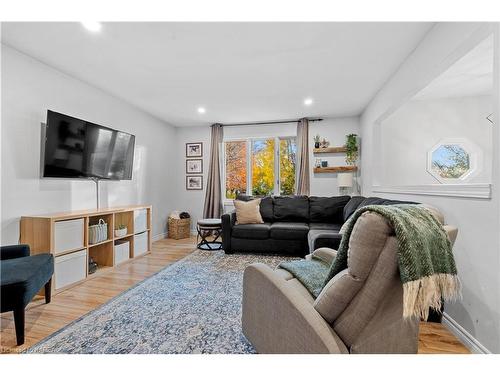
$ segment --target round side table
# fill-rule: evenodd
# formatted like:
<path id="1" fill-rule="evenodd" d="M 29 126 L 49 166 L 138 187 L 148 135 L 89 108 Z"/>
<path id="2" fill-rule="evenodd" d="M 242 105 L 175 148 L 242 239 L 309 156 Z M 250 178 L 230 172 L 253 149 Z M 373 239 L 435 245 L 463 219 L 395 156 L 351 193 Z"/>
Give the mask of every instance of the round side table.
<path id="1" fill-rule="evenodd" d="M 203 250 L 218 250 L 222 249 L 222 241 L 218 240 L 222 233 L 222 224 L 221 219 L 201 219 L 197 221 L 197 248 Z M 211 241 L 206 239 L 211 235 L 215 236 Z"/>

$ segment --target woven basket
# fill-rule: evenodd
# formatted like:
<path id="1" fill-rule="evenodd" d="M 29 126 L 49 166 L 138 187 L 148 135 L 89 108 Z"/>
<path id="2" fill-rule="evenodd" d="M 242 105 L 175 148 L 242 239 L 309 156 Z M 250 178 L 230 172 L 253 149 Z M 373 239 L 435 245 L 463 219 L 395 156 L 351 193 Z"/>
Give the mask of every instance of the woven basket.
<path id="1" fill-rule="evenodd" d="M 189 238 L 190 234 L 190 218 L 182 219 L 178 219 L 168 218 L 168 237 L 178 240 L 178 239 Z"/>

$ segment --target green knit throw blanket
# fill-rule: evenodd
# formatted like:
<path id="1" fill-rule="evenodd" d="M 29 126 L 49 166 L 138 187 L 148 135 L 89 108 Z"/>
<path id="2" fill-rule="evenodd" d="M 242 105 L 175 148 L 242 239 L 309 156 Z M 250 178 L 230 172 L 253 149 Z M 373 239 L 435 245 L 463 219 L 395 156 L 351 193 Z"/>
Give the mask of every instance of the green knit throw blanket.
<path id="1" fill-rule="evenodd" d="M 365 212 L 375 212 L 386 218 L 394 229 L 398 246 L 398 261 L 401 280 L 403 284 L 403 318 L 418 317 L 427 318 L 429 307 L 439 310 L 441 306 L 442 300 L 449 301 L 458 298 L 460 294 L 460 286 L 450 241 L 442 226 L 429 210 L 420 205 L 408 204 L 398 205 L 374 205 L 362 207 L 355 212 L 348 221 L 335 259 L 327 273 L 322 286 L 323 287 L 337 274 L 347 268 L 347 264 L 350 236 L 358 218 Z M 312 278 L 301 274 L 300 279 L 295 273 L 298 268 L 284 264 L 279 266 L 286 269 L 299 279 L 318 280 L 318 273 Z M 318 296 L 318 285 L 313 282 L 312 287 L 304 284 L 313 295 Z M 319 267 L 312 267 L 311 269 L 318 271 Z M 307 270 L 309 267 L 301 267 Z"/>

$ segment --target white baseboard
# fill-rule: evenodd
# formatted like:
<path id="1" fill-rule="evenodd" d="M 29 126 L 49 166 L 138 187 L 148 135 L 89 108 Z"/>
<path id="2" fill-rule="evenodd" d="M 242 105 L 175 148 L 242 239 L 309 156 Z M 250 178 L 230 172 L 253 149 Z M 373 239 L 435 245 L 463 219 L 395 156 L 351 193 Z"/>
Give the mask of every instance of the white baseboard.
<path id="1" fill-rule="evenodd" d="M 164 232 L 153 236 L 152 239 L 153 242 L 163 239 L 168 238 L 168 232 Z M 197 231 L 195 229 L 191 229 L 190 232 L 190 234 L 195 236 L 197 235 Z"/>
<path id="2" fill-rule="evenodd" d="M 491 352 L 485 347 L 467 331 L 454 320 L 445 312 L 443 312 L 443 317 L 442 324 L 446 326 L 472 353 L 481 354 L 491 354 Z"/>
<path id="3" fill-rule="evenodd" d="M 167 232 L 163 232 L 165 233 L 161 233 L 153 236 L 152 239 L 153 242 L 166 238 L 167 238 Z"/>

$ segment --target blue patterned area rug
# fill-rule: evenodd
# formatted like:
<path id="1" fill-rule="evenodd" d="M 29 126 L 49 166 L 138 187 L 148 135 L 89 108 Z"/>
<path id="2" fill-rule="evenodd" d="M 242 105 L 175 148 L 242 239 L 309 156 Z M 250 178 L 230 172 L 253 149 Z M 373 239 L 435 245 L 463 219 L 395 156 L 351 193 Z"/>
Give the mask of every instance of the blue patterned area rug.
<path id="1" fill-rule="evenodd" d="M 287 258 L 275 256 L 243 255 L 226 255 L 221 251 L 198 251 L 169 266 L 65 327 L 28 349 L 25 353 L 99 353 L 103 354 L 134 353 L 254 353 L 254 349 L 241 333 L 241 306 L 243 271 L 246 266 L 255 262 L 265 263 L 274 267 Z"/>

